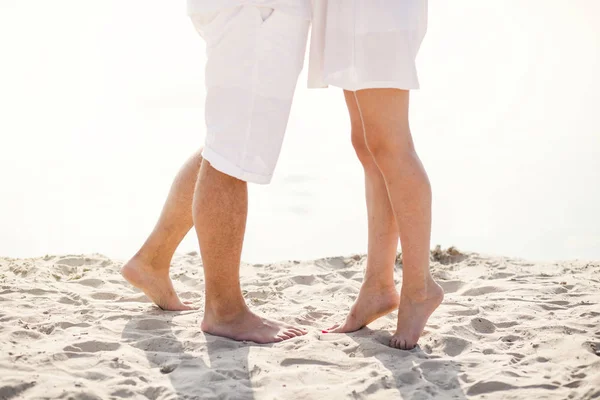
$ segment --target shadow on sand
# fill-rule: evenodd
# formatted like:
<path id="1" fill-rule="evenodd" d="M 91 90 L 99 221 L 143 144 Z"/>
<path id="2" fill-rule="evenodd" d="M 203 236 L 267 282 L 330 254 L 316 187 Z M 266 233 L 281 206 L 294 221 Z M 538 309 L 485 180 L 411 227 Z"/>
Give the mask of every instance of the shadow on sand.
<path id="1" fill-rule="evenodd" d="M 169 396 L 169 389 L 159 385 L 151 386 L 144 395 L 149 398 L 200 399 L 218 398 L 223 399 L 237 399 L 250 400 L 254 399 L 251 381 L 252 373 L 248 367 L 248 353 L 253 344 L 245 344 L 207 334 L 201 341 L 191 339 L 202 334 L 199 330 L 180 325 L 173 318 L 184 313 L 175 313 L 165 312 L 157 309 L 144 312 L 132 318 L 126 325 L 122 333 L 122 340 L 131 346 L 144 351 L 150 366 L 159 370 L 161 374 L 168 375 L 173 387 L 174 396 Z M 182 341 L 178 338 L 190 337 L 189 341 Z"/>
<path id="2" fill-rule="evenodd" d="M 151 381 L 143 394 L 146 398 L 201 399 L 211 398 L 252 400 L 256 397 L 252 385 L 252 378 L 262 370 L 259 366 L 249 367 L 248 356 L 251 348 L 268 346 L 242 343 L 201 333 L 196 327 L 195 314 L 194 321 L 190 323 L 190 313 L 169 313 L 156 309 L 145 311 L 132 317 L 122 331 L 122 338 L 125 343 L 144 352 L 152 370 L 147 376 L 149 381 L 160 374 L 169 376 L 172 389 L 157 382 L 154 386 Z M 365 379 L 369 381 L 368 388 L 360 393 L 353 391 L 347 393 L 347 398 L 367 398 L 373 393 L 379 398 L 387 398 L 387 390 L 396 388 L 403 400 L 446 399 L 467 399 L 458 380 L 462 367 L 456 362 L 439 356 L 427 354 L 419 348 L 409 351 L 393 350 L 387 345 L 391 336 L 389 332 L 364 328 L 357 332 L 345 335 L 326 334 L 320 340 L 345 342 L 343 351 L 349 357 L 341 363 L 355 364 L 358 359 L 370 362 L 377 361 L 388 371 L 370 376 L 365 369 Z M 328 354 L 322 353 L 318 357 L 328 361 Z M 390 398 L 397 398 L 396 391 L 389 391 Z M 291 368 L 281 362 L 278 368 Z M 332 368 L 336 364 L 324 362 Z M 308 391 L 305 398 L 313 398 Z"/>
<path id="3" fill-rule="evenodd" d="M 379 377 L 380 381 L 376 386 L 382 389 L 396 388 L 400 393 L 401 399 L 408 400 L 441 399 L 467 399 L 459 380 L 461 372 L 460 364 L 450 359 L 435 355 L 427 354 L 418 346 L 410 352 L 391 348 L 387 345 L 392 335 L 389 331 L 364 328 L 356 332 L 337 336 L 341 339 L 348 338 L 355 344 L 349 346 L 344 350 L 350 357 L 367 359 L 371 358 L 378 360 L 389 373 Z M 355 394 L 355 398 L 362 398 L 370 393 Z M 327 339 L 332 340 L 333 336 Z"/>

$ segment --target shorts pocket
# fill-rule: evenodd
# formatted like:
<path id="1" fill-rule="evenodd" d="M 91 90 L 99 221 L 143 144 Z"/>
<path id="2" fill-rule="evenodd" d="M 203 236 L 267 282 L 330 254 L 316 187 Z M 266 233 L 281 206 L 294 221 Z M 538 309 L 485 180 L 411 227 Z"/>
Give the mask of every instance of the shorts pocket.
<path id="1" fill-rule="evenodd" d="M 212 32 L 221 28 L 222 28 L 237 15 L 239 14 L 243 7 L 241 5 L 223 10 L 203 13 L 196 13 L 191 15 L 190 17 L 195 28 L 200 35 L 206 40 L 208 35 Z"/>
<path id="2" fill-rule="evenodd" d="M 274 10 L 273 8 L 267 7 L 257 7 L 258 10 L 260 14 L 261 19 L 263 23 L 270 19 L 273 14 Z"/>
<path id="3" fill-rule="evenodd" d="M 260 26 L 270 23 L 272 19 L 276 17 L 279 12 L 275 11 L 272 7 L 252 6 L 245 6 L 251 9 L 251 12 L 255 13 L 257 21 Z"/>

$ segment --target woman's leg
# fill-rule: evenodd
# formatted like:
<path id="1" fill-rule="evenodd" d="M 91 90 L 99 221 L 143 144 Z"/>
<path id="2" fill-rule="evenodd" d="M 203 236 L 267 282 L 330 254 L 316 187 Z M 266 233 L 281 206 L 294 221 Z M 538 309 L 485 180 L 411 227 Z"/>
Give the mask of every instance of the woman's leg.
<path id="1" fill-rule="evenodd" d="M 399 304 L 399 296 L 394 283 L 394 268 L 398 242 L 398 231 L 393 211 L 389 199 L 385 182 L 381 173 L 366 145 L 363 124 L 355 97 L 354 92 L 344 91 L 345 97 L 351 120 L 351 133 L 352 143 L 358 158 L 364 168 L 365 186 L 368 220 L 368 251 L 366 271 L 363 284 L 358 297 L 344 323 L 331 328 L 331 332 L 338 333 L 356 331 L 374 320 L 395 310 Z"/>
<path id="2" fill-rule="evenodd" d="M 355 96 L 363 123 L 367 147 L 382 175 L 386 185 L 400 235 L 403 257 L 403 279 L 398 314 L 397 330 L 390 342 L 391 347 L 410 349 L 415 346 L 429 317 L 443 300 L 443 289 L 432 279 L 429 268 L 430 235 L 431 229 L 431 188 L 427 175 L 415 150 L 409 126 L 408 116 L 409 106 L 409 91 L 394 89 L 369 89 L 355 92 Z"/>

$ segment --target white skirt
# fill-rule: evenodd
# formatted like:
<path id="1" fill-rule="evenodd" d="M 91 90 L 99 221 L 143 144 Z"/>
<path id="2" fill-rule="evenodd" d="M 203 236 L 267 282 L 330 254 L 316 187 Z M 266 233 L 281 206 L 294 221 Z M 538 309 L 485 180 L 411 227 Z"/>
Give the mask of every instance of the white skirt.
<path id="1" fill-rule="evenodd" d="M 313 23 L 311 39 L 308 86 L 312 88 L 325 87 L 331 85 L 352 91 L 371 88 L 380 88 L 417 89 L 419 85 L 416 67 L 416 57 L 427 29 L 427 0 L 313 0 Z"/>

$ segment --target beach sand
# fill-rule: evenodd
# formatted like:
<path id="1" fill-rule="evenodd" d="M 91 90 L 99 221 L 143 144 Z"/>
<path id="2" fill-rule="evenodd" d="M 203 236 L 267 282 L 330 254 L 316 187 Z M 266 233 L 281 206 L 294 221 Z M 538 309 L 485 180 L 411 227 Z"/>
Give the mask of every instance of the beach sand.
<path id="1" fill-rule="evenodd" d="M 100 255 L 50 256 L 34 259 L 0 259 L 0 399 L 216 399 L 523 399 L 600 399 L 600 262 L 565 262 L 533 263 L 522 260 L 439 249 L 432 253 L 432 272 L 446 291 L 445 301 L 429 321 L 419 347 L 411 351 L 393 350 L 386 345 L 396 324 L 394 313 L 353 334 L 324 334 L 320 331 L 343 319 L 359 289 L 365 264 L 365 256 L 328 258 L 315 261 L 291 261 L 262 265 L 242 265 L 241 281 L 248 304 L 261 314 L 307 327 L 311 331 L 306 336 L 272 345 L 245 344 L 204 334 L 199 329 L 203 304 L 203 276 L 201 260 L 197 254 L 177 255 L 173 262 L 172 277 L 182 298 L 194 302 L 201 310 L 177 313 L 161 311 L 123 280 L 118 272 L 122 264 Z M 397 277 L 400 281 L 403 271 L 398 263 Z"/>

